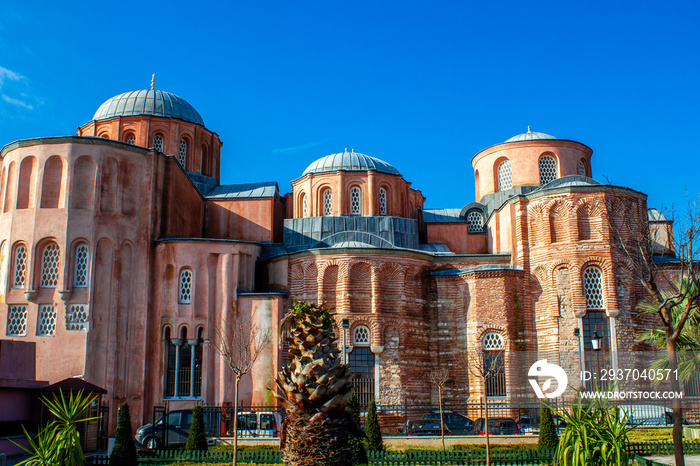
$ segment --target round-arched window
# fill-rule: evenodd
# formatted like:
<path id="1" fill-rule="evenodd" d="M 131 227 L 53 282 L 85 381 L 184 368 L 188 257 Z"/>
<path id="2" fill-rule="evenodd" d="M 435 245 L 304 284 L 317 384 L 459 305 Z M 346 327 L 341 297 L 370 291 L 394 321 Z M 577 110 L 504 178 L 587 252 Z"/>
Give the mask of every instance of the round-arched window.
<path id="1" fill-rule="evenodd" d="M 380 188 L 379 193 L 379 199 L 380 215 L 386 215 L 387 213 L 387 193 L 385 189 L 384 188 Z"/>
<path id="2" fill-rule="evenodd" d="M 586 300 L 586 309 L 591 310 L 602 309 L 604 308 L 602 284 L 602 271 L 597 267 L 592 266 L 585 268 L 582 274 L 583 289 Z"/>
<path id="3" fill-rule="evenodd" d="M 354 329 L 353 336 L 353 346 L 368 346 L 370 343 L 370 333 L 369 328 L 363 325 L 359 325 Z"/>
<path id="4" fill-rule="evenodd" d="M 361 191 L 359 187 L 352 187 L 350 190 L 351 215 L 361 215 Z"/>
<path id="5" fill-rule="evenodd" d="M 183 168 L 186 166 L 187 148 L 187 142 L 185 139 L 181 139 L 180 142 L 179 149 L 179 153 L 178 160 L 180 164 Z"/>
<path id="6" fill-rule="evenodd" d="M 135 138 L 134 134 L 129 134 L 126 139 L 126 142 L 131 145 L 135 145 Z"/>
<path id="7" fill-rule="evenodd" d="M 583 160 L 580 160 L 578 164 L 578 174 L 581 176 L 586 176 L 586 173 L 585 164 Z"/>
<path id="8" fill-rule="evenodd" d="M 484 218 L 483 213 L 477 210 L 473 210 L 468 213 L 467 217 L 468 227 L 468 232 L 471 233 L 483 232 L 484 224 Z"/>
<path id="9" fill-rule="evenodd" d="M 499 165 L 497 170 L 498 190 L 499 191 L 507 190 L 512 188 L 512 176 L 511 165 L 510 160 L 503 160 Z"/>
<path id="10" fill-rule="evenodd" d="M 483 336 L 482 341 L 482 346 L 483 350 L 488 351 L 502 350 L 505 349 L 505 346 L 503 338 L 499 333 L 495 332 L 488 332 Z"/>
<path id="11" fill-rule="evenodd" d="M 323 215 L 326 216 L 332 215 L 332 193 L 331 189 L 327 189 L 323 191 Z"/>
<path id="12" fill-rule="evenodd" d="M 192 302 L 193 278 L 193 274 L 191 269 L 183 269 L 180 274 L 179 287 L 179 297 L 178 302 L 182 304 L 188 304 Z"/>
<path id="13" fill-rule="evenodd" d="M 159 152 L 164 152 L 164 140 L 162 135 L 155 135 L 153 139 L 153 149 Z"/>
<path id="14" fill-rule="evenodd" d="M 546 154 L 545 156 L 540 157 L 539 162 L 540 185 L 545 185 L 553 181 L 557 178 L 557 163 L 555 158 Z"/>
<path id="15" fill-rule="evenodd" d="M 308 205 L 307 196 L 303 193 L 301 197 L 302 217 L 307 217 L 308 213 Z"/>

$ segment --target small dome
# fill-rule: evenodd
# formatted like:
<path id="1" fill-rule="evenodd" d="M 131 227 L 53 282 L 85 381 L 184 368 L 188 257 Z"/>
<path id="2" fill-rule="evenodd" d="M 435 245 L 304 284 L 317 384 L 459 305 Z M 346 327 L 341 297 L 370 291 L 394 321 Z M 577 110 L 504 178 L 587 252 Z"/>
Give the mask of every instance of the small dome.
<path id="1" fill-rule="evenodd" d="M 513 142 L 533 140 L 537 140 L 558 139 L 555 137 L 544 133 L 536 132 L 532 132 L 528 125 L 528 130 L 526 133 L 522 133 L 508 139 L 504 142 Z"/>
<path id="2" fill-rule="evenodd" d="M 93 120 L 103 120 L 123 116 L 134 116 L 145 115 L 178 119 L 204 126 L 203 120 L 199 113 L 186 101 L 180 97 L 170 93 L 157 90 L 140 90 L 121 94 L 111 98 L 102 104 L 95 113 Z"/>
<path id="3" fill-rule="evenodd" d="M 308 166 L 304 171 L 302 176 L 312 173 L 325 173 L 337 171 L 375 171 L 395 175 L 399 175 L 398 170 L 388 163 L 373 157 L 352 151 L 348 153 L 347 149 L 342 153 L 330 154 L 315 161 Z"/>

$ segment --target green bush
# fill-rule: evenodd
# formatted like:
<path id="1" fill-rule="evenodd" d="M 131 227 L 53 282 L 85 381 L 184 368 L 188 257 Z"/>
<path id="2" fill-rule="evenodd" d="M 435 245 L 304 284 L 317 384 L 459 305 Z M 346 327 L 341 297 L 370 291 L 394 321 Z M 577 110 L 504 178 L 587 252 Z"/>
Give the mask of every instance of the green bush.
<path id="1" fill-rule="evenodd" d="M 550 408 L 545 403 L 541 403 L 540 412 L 540 422 L 538 440 L 538 447 L 542 449 L 556 448 L 559 442 L 559 439 Z"/>
<path id="2" fill-rule="evenodd" d="M 376 404 L 373 398 L 369 406 L 365 421 L 365 425 L 364 429 L 367 436 L 367 449 L 374 451 L 383 451 L 384 449 L 383 441 L 380 427 L 377 414 Z"/>
<path id="3" fill-rule="evenodd" d="M 115 443 L 109 461 L 110 466 L 138 466 L 138 461 L 131 426 L 129 407 L 128 403 L 124 403 L 119 406 L 117 428 L 115 436 Z"/>
<path id="4" fill-rule="evenodd" d="M 350 434 L 348 441 L 352 450 L 352 463 L 355 465 L 368 463 L 368 459 L 363 438 Z M 352 422 L 355 422 L 358 427 L 360 424 L 360 406 L 356 395 L 353 394 L 346 405 L 345 409 Z"/>
<path id="5" fill-rule="evenodd" d="M 204 426 L 203 413 L 203 408 L 197 404 L 192 411 L 192 422 L 187 441 L 185 445 L 185 450 L 202 450 L 206 451 L 208 447 Z"/>

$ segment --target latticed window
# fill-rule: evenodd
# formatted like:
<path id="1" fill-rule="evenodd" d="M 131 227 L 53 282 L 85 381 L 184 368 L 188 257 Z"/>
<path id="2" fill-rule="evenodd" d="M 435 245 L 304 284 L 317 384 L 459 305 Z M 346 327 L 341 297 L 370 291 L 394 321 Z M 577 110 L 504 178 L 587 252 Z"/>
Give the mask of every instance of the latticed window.
<path id="1" fill-rule="evenodd" d="M 59 265 L 60 260 L 59 255 L 60 251 L 58 245 L 55 243 L 50 243 L 44 248 L 42 258 L 42 270 L 40 286 L 43 288 L 54 288 L 58 285 Z"/>
<path id="2" fill-rule="evenodd" d="M 557 164 L 555 158 L 551 156 L 544 156 L 539 159 L 540 185 L 545 185 L 553 181 L 557 178 Z"/>
<path id="3" fill-rule="evenodd" d="M 27 305 L 9 305 L 8 310 L 7 319 L 6 336 L 26 336 L 27 311 Z"/>
<path id="4" fill-rule="evenodd" d="M 326 216 L 332 215 L 332 191 L 329 189 L 327 189 L 323 191 L 323 215 Z"/>
<path id="5" fill-rule="evenodd" d="M 375 396 L 375 356 L 368 345 L 360 346 L 356 345 L 353 350 L 348 356 L 348 363 L 350 367 L 356 375 L 353 381 L 354 391 L 357 396 L 361 408 L 366 408 Z"/>
<path id="6" fill-rule="evenodd" d="M 486 374 L 485 383 L 486 396 L 491 397 L 499 397 L 506 396 L 505 357 L 505 346 L 503 338 L 498 332 L 489 332 L 484 335 L 482 339 L 484 374 Z"/>
<path id="7" fill-rule="evenodd" d="M 25 286 L 27 251 L 25 245 L 18 245 L 15 250 L 13 282 L 13 288 L 24 288 Z"/>
<path id="8" fill-rule="evenodd" d="M 505 346 L 503 338 L 499 333 L 493 332 L 489 332 L 483 336 L 482 341 L 482 347 L 485 351 L 496 350 L 501 350 L 505 349 Z"/>
<path id="9" fill-rule="evenodd" d="M 506 190 L 512 188 L 512 177 L 511 164 L 509 160 L 503 160 L 499 165 L 497 171 L 498 187 L 498 191 Z"/>
<path id="10" fill-rule="evenodd" d="M 365 326 L 358 326 L 354 329 L 353 338 L 353 345 L 369 345 L 370 341 L 370 334 L 369 329 Z"/>
<path id="11" fill-rule="evenodd" d="M 468 228 L 469 233 L 483 232 L 484 222 L 484 218 L 482 213 L 478 210 L 474 210 L 469 212 L 467 216 Z"/>
<path id="12" fill-rule="evenodd" d="M 183 168 L 185 167 L 187 152 L 187 143 L 185 139 L 181 139 L 180 141 L 179 148 L 179 153 L 178 160 L 180 164 Z"/>
<path id="13" fill-rule="evenodd" d="M 586 309 L 604 309 L 602 282 L 602 271 L 597 267 L 587 267 L 583 272 L 582 276 L 584 293 L 586 300 Z"/>
<path id="14" fill-rule="evenodd" d="M 126 142 L 131 145 L 135 145 L 135 136 L 132 134 L 131 133 L 128 137 Z"/>
<path id="15" fill-rule="evenodd" d="M 83 243 L 77 246 L 75 256 L 75 287 L 87 287 L 88 283 L 89 257 L 89 252 L 87 244 Z"/>
<path id="16" fill-rule="evenodd" d="M 387 213 L 387 194 L 385 189 L 381 188 L 379 191 L 379 197 L 380 215 L 386 215 Z"/>
<path id="17" fill-rule="evenodd" d="M 359 187 L 352 187 L 350 191 L 351 210 L 351 214 L 356 215 L 361 214 L 361 191 Z"/>
<path id="18" fill-rule="evenodd" d="M 585 164 L 581 159 L 578 164 L 578 174 L 581 176 L 586 176 Z"/>
<path id="19" fill-rule="evenodd" d="M 160 135 L 156 135 L 153 139 L 153 147 L 156 151 L 160 152 L 164 152 L 164 140 L 162 136 Z"/>
<path id="20" fill-rule="evenodd" d="M 179 303 L 186 304 L 190 304 L 192 299 L 193 277 L 193 272 L 189 269 L 183 269 L 180 274 L 180 278 L 179 283 L 180 283 L 179 292 Z"/>
<path id="21" fill-rule="evenodd" d="M 303 217 L 307 217 L 308 213 L 308 204 L 307 197 L 304 193 L 304 195 L 302 195 L 302 215 Z"/>
<path id="22" fill-rule="evenodd" d="M 187 330 L 183 328 L 179 339 L 170 339 L 169 329 L 166 333 L 166 340 L 168 359 L 167 358 L 166 376 L 165 397 L 201 397 L 202 356 L 202 346 L 203 340 L 201 330 L 197 340 L 187 340 Z"/>
<path id="23" fill-rule="evenodd" d="M 84 304 L 71 304 L 66 313 L 66 329 L 72 331 L 84 331 L 88 329 L 88 305 Z"/>
<path id="24" fill-rule="evenodd" d="M 50 336 L 55 334 L 56 324 L 56 311 L 53 305 L 41 305 L 39 310 L 39 314 L 37 330 L 37 336 Z"/>

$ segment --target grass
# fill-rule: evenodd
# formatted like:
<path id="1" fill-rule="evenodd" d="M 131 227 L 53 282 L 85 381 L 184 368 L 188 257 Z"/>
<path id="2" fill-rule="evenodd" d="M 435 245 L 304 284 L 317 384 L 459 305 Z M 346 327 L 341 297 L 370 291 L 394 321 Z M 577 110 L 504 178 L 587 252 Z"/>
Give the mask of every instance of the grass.
<path id="1" fill-rule="evenodd" d="M 643 442 L 663 440 L 671 440 L 672 432 L 671 434 L 672 428 L 637 428 L 632 430 L 629 434 L 629 438 L 630 442 Z"/>

